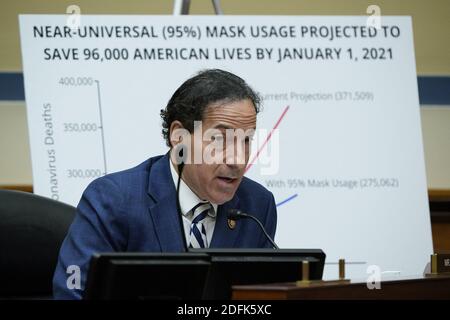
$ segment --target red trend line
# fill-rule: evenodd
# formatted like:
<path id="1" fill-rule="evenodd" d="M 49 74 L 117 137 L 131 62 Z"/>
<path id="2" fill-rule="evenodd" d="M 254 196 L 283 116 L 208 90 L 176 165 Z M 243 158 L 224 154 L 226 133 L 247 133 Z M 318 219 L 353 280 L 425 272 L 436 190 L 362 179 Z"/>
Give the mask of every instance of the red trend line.
<path id="1" fill-rule="evenodd" d="M 264 142 L 257 152 L 257 153 L 252 160 L 247 166 L 245 170 L 246 173 L 252 166 L 259 156 L 261 152 L 266 145 L 270 139 L 274 131 L 275 130 L 276 130 L 279 125 L 287 112 L 289 108 L 289 106 L 286 106 L 286 107 L 281 115 L 273 128 L 269 134 L 266 138 Z"/>

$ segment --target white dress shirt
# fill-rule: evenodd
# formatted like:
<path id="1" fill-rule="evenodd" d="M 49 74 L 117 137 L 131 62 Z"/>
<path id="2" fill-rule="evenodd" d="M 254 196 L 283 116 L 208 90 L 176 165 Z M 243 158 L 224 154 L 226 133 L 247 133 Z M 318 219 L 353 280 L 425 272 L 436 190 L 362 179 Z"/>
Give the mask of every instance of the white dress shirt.
<path id="1" fill-rule="evenodd" d="M 187 246 L 189 246 L 190 232 L 191 224 L 194 217 L 191 211 L 199 202 L 207 202 L 199 198 L 181 178 L 180 184 L 179 197 L 180 205 L 182 213 L 183 218 L 184 230 L 186 236 Z M 208 212 L 208 216 L 203 220 L 203 224 L 205 228 L 207 241 L 206 247 L 209 247 L 212 237 L 215 225 L 218 205 L 211 202 L 213 209 Z M 169 159 L 172 178 L 176 189 L 178 181 L 178 174 L 171 160 Z"/>

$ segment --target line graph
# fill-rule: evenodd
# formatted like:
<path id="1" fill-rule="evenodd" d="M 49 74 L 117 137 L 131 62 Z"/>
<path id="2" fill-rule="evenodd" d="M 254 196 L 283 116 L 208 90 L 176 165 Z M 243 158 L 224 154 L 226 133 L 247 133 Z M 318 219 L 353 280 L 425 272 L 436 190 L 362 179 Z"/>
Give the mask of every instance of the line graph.
<path id="1" fill-rule="evenodd" d="M 258 150 L 252 161 L 250 161 L 245 170 L 246 173 L 253 165 L 258 158 L 260 154 L 267 144 L 271 138 L 273 133 L 278 127 L 289 109 L 289 106 L 286 106 L 284 110 L 274 126 L 269 134 L 266 138 L 263 143 Z"/>
<path id="2" fill-rule="evenodd" d="M 270 140 L 273 134 L 273 133 L 278 127 L 285 116 L 290 107 L 289 105 L 284 108 L 284 109 L 274 126 L 268 135 L 265 139 L 263 143 L 258 150 L 256 154 L 246 167 L 245 172 L 247 172 L 253 165 L 258 158 L 260 154 L 266 146 L 267 144 Z M 292 200 L 298 196 L 298 194 L 295 194 L 276 204 L 276 208 Z"/>
<path id="3" fill-rule="evenodd" d="M 98 105 L 99 109 L 99 119 L 100 125 L 99 127 L 101 131 L 102 149 L 103 153 L 104 171 L 104 175 L 108 174 L 107 173 L 106 151 L 105 146 L 104 127 L 103 120 L 102 108 L 101 99 L 101 95 L 100 84 L 99 80 L 95 80 L 95 81 L 97 88 Z"/>
<path id="4" fill-rule="evenodd" d="M 298 196 L 298 194 L 295 194 L 291 196 L 280 202 L 276 204 L 276 207 L 278 207 L 292 200 Z"/>

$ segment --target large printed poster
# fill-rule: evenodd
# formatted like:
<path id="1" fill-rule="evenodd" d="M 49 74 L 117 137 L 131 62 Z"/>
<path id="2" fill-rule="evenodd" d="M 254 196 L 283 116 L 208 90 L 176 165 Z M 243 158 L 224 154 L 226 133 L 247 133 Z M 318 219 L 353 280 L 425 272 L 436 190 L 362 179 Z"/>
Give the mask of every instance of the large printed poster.
<path id="1" fill-rule="evenodd" d="M 278 209 L 277 243 L 284 248 L 322 248 L 327 254 L 326 278 L 337 278 L 337 259 L 346 258 L 348 277 L 366 279 L 368 267 L 373 265 L 390 274 L 408 275 L 422 273 L 432 248 L 411 21 L 410 17 L 383 17 L 379 27 L 367 26 L 366 17 L 308 16 L 129 16 L 83 15 L 77 26 L 69 24 L 65 15 L 20 15 L 20 25 L 29 130 L 31 146 L 34 190 L 38 194 L 76 205 L 85 187 L 95 178 L 136 165 L 151 156 L 168 152 L 161 134 L 160 113 L 179 84 L 203 68 L 221 68 L 242 76 L 263 98 L 263 109 L 258 118 L 258 129 L 246 175 L 273 191 Z"/>

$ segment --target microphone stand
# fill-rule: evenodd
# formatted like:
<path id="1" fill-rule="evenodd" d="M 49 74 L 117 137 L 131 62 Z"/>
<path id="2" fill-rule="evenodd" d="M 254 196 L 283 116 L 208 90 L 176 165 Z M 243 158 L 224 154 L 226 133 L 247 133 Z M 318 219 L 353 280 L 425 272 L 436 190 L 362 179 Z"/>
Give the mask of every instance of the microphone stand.
<path id="1" fill-rule="evenodd" d="M 269 241 L 272 245 L 273 249 L 279 249 L 279 248 L 267 232 L 260 220 L 258 219 L 254 216 L 250 214 L 244 213 L 239 210 L 235 209 L 229 209 L 228 214 L 228 218 L 232 220 L 236 220 L 244 218 L 248 218 L 253 220 L 258 224 L 260 228 L 263 232 L 265 236 Z"/>

